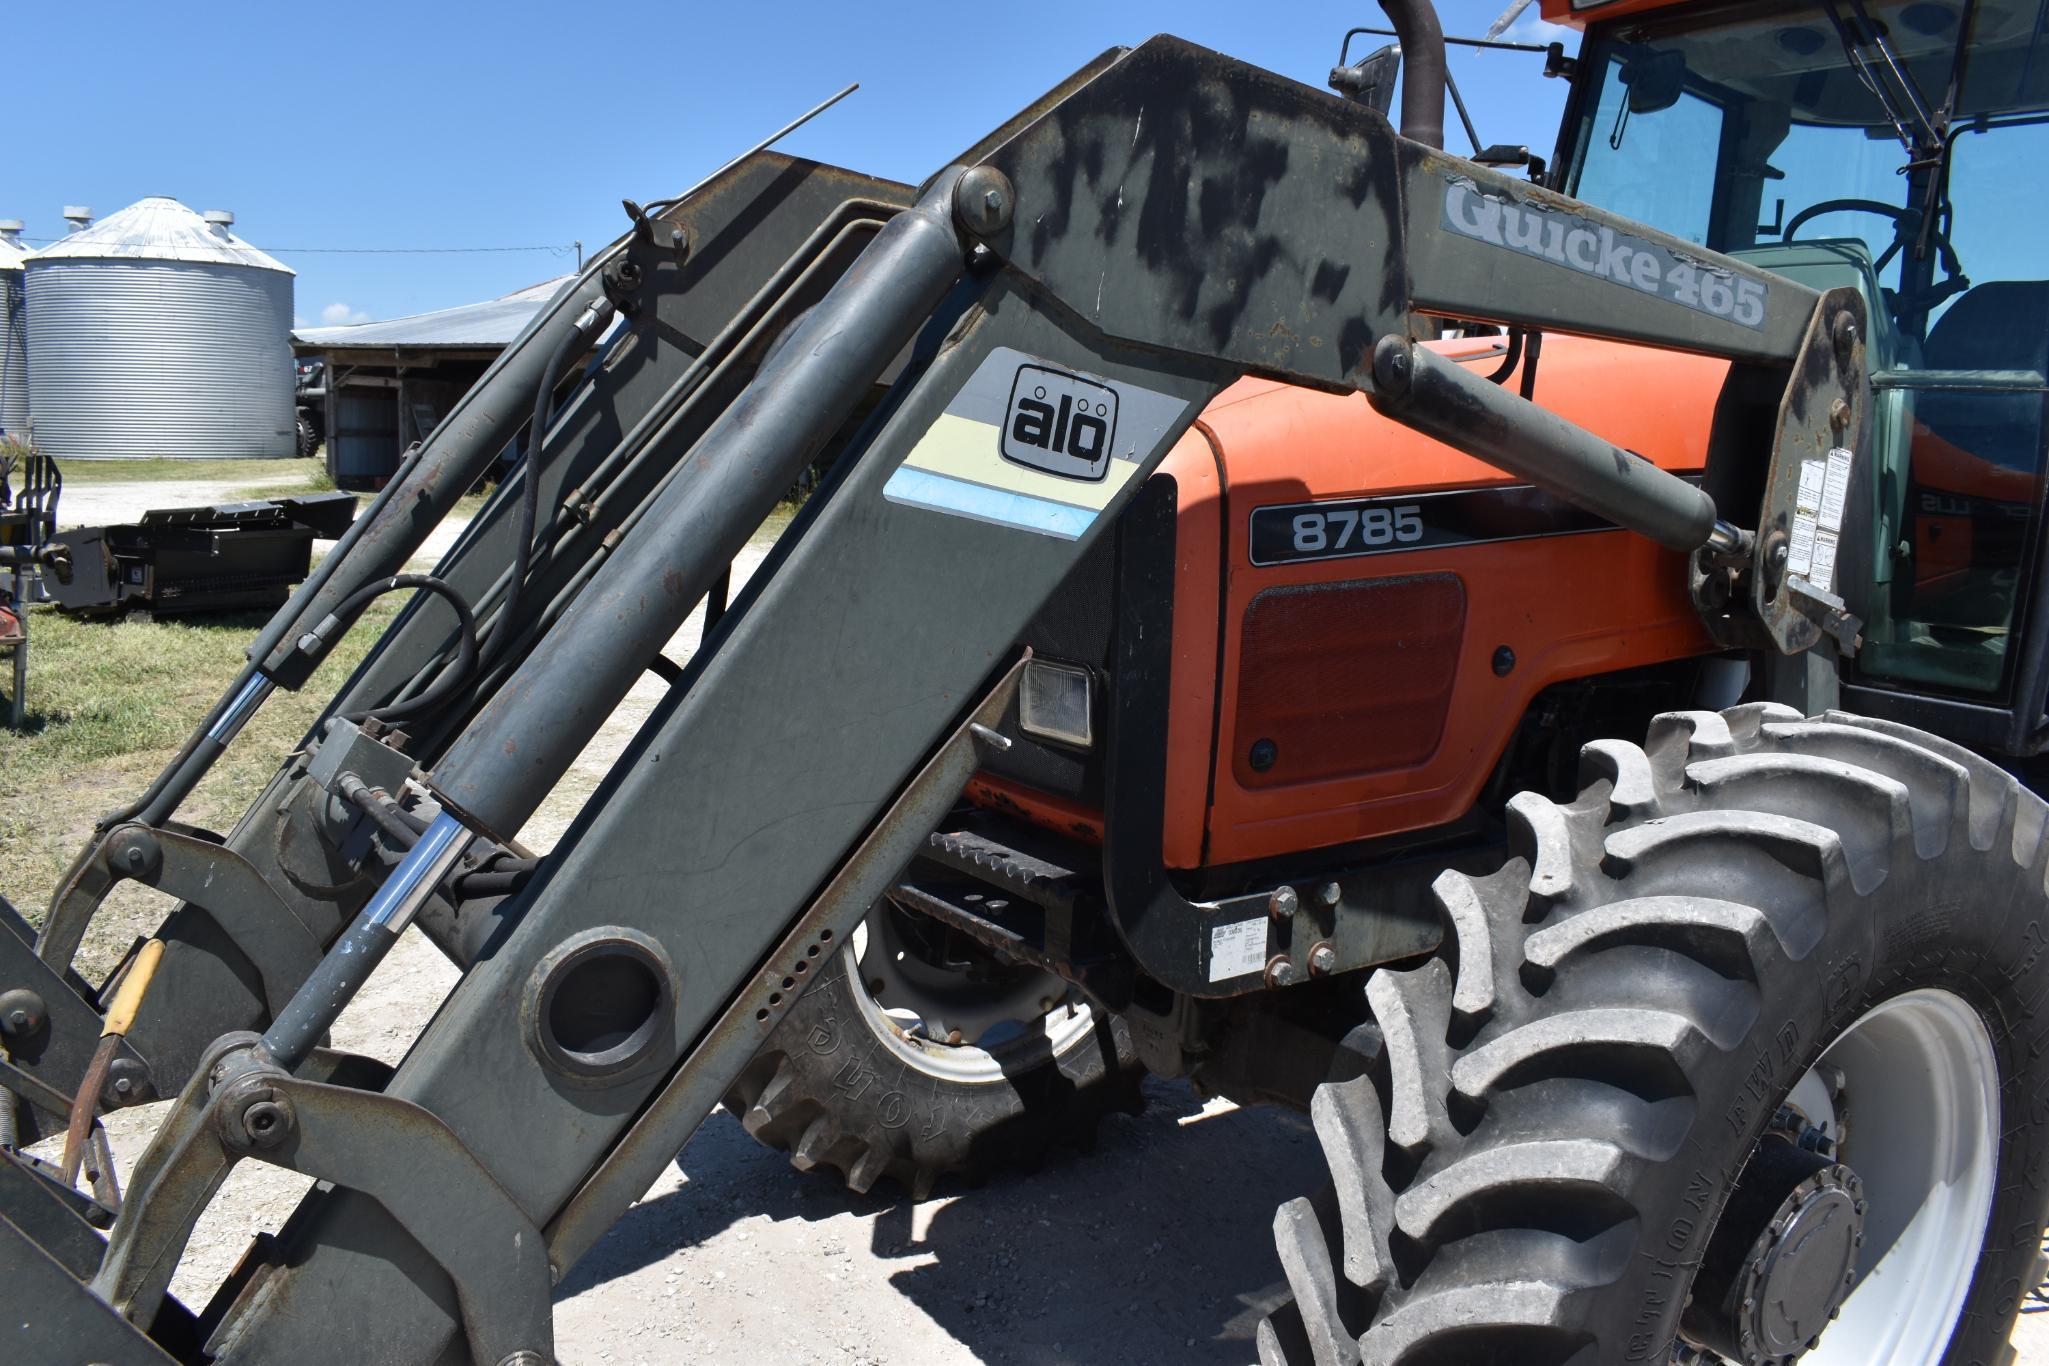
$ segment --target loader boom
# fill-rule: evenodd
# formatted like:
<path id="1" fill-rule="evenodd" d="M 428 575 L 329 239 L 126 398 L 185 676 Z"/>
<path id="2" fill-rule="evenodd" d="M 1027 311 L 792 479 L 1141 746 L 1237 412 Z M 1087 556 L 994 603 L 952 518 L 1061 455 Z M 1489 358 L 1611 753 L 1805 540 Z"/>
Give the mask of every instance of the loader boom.
<path id="1" fill-rule="evenodd" d="M 566 290 L 407 465 L 366 519 L 261 637 L 244 680 L 145 801 L 103 829 L 62 888 L 34 951 L 56 981 L 108 887 L 137 876 L 188 900 L 128 1047 L 178 1103 L 139 1167 L 78 1321 L 115 1311 L 138 1331 L 127 1360 L 157 1359 L 140 1333 L 170 1330 L 164 1289 L 197 1213 L 236 1160 L 271 1161 L 329 1181 L 248 1261 L 194 1328 L 224 1363 L 316 1360 L 343 1331 L 362 1360 L 545 1361 L 553 1350 L 540 1300 L 683 1142 L 795 1000 L 808 965 L 850 930 L 967 782 L 1016 683 L 1025 626 L 1131 502 L 1210 399 L 1245 374 L 1370 396 L 1381 412 L 1695 558 L 1699 605 L 1719 630 L 1791 653 L 1856 636 L 1841 603 L 1772 558 L 1791 528 L 1802 463 L 1860 450 L 1865 396 L 1862 302 L 1847 289 L 1822 293 L 1401 137 L 1377 114 L 1169 37 L 1097 61 L 916 193 L 767 154 L 651 215 Z M 322 620 L 398 569 L 508 436 L 550 364 L 573 363 L 615 309 L 624 328 L 524 467 L 437 572 L 483 623 L 483 665 L 456 696 L 403 722 L 405 751 L 360 713 L 420 695 L 454 652 L 454 614 L 422 594 L 224 847 L 179 834 L 169 815 L 269 688 L 303 685 L 329 638 Z M 1764 472 L 1760 506 L 1735 507 L 1413 343 L 1436 315 L 1482 319 L 1718 355 L 1776 377 L 1786 392 L 1775 430 L 1732 434 Z M 809 461 L 843 450 L 823 487 L 716 626 L 556 849 L 508 896 L 464 900 L 453 884 L 519 850 L 520 829 Z M 401 1066 L 377 1088 L 318 1042 L 398 932 L 416 917 L 466 972 Z M 1111 908 L 1139 970 L 1178 991 L 1228 995 L 1204 962 L 1215 910 L 1165 894 Z M 395 792 L 416 766 L 432 821 L 409 850 L 376 851 L 336 794 L 380 787 Z M 538 479 L 544 519 L 524 584 L 515 567 L 519 481 Z M 261 890 L 261 916 L 224 908 L 196 859 Z M 221 962 L 257 964 L 257 995 Z M 40 1079 L 68 1095 L 73 1070 Z"/>

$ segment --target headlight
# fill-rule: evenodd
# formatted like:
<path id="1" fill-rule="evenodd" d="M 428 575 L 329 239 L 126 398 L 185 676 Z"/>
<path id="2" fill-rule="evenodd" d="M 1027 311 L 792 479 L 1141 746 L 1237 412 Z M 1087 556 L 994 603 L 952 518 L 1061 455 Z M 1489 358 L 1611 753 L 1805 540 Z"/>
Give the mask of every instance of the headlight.
<path id="1" fill-rule="evenodd" d="M 1086 668 L 1035 659 L 1028 662 L 1020 683 L 1019 702 L 1019 726 L 1026 734 L 1082 748 L 1092 747 L 1091 680 Z"/>

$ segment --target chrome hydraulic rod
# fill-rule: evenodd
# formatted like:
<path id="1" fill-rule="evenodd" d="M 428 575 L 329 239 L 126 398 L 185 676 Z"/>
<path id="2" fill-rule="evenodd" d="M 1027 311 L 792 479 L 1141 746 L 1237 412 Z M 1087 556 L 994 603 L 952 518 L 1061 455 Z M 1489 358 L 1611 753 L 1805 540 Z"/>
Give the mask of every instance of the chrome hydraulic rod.
<path id="1" fill-rule="evenodd" d="M 158 825 L 168 818 L 272 693 L 277 684 L 254 668 L 246 670 L 234 693 L 207 724 L 203 734 L 187 747 L 165 781 L 153 788 L 148 801 L 142 807 L 138 816 L 145 824 Z"/>
<path id="2" fill-rule="evenodd" d="M 294 1069 L 309 1055 L 468 846 L 471 834 L 451 815 L 439 815 L 279 1013 L 261 1039 L 261 1051 L 286 1070 Z"/>
<path id="3" fill-rule="evenodd" d="M 941 176 L 920 202 L 885 225 L 844 276 L 795 328 L 736 401 L 709 427 L 688 459 L 687 475 L 672 481 L 579 597 L 437 765 L 433 786 L 442 803 L 480 832 L 508 838 L 517 831 L 773 506 L 905 344 L 914 338 L 965 268 L 966 250 L 955 224 L 952 199 L 959 171 Z"/>

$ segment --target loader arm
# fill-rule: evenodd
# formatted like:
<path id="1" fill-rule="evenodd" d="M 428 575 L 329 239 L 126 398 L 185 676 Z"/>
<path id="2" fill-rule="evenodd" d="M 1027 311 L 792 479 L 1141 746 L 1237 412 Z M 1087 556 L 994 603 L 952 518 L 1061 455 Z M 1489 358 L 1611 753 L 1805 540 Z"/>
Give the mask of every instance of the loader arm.
<path id="1" fill-rule="evenodd" d="M 966 782 L 1016 681 L 1023 630 L 1213 396 L 1246 373 L 1369 395 L 1384 412 L 1665 544 L 1695 552 L 1696 593 L 1711 620 L 1793 651 L 1855 636 L 1839 601 L 1776 555 L 1797 527 L 1802 470 L 1860 445 L 1864 398 L 1861 304 L 1848 291 L 1817 292 L 1402 138 L 1378 114 L 1168 37 L 1096 61 L 916 194 L 783 159 L 758 160 L 652 216 L 565 292 L 396 480 L 366 522 L 257 643 L 250 672 L 146 802 L 101 833 L 59 893 L 34 955 L 56 986 L 105 887 L 167 866 L 156 831 L 269 688 L 303 683 L 350 596 L 396 570 L 508 434 L 556 352 L 576 353 L 611 309 L 630 324 L 547 435 L 537 554 L 509 613 L 518 488 L 506 487 L 438 572 L 484 621 L 485 664 L 455 696 L 404 722 L 405 741 L 343 716 L 419 694 L 452 652 L 454 615 L 422 594 L 227 843 L 225 854 L 254 869 L 301 938 L 331 947 L 283 1002 L 239 969 L 268 953 L 198 882 L 162 934 L 172 944 L 128 1042 L 178 1104 L 144 1158 L 75 1315 L 103 1338 L 109 1308 L 137 1330 L 132 1360 L 157 1359 L 142 1333 L 198 1335 L 221 1362 L 310 1361 L 346 1336 L 360 1360 L 545 1361 L 532 1237 L 558 1280 L 676 1151 Z M 1413 344 L 1434 315 L 1475 317 L 1716 354 L 1782 377 L 1777 430 L 1729 434 L 1755 469 L 1754 505 L 1718 509 L 1707 493 Z M 833 470 L 548 857 L 508 896 L 463 898 L 460 879 L 489 861 L 519 857 L 518 832 L 808 461 L 832 448 Z M 368 1090 L 317 1044 L 398 932 L 417 917 L 466 971 L 389 1082 Z M 199 1209 L 237 1160 L 284 1164 L 326 1180 L 191 1326 L 166 1307 L 165 1288 Z M 378 843 L 358 804 L 381 777 L 386 792 L 415 781 L 424 833 Z M 1140 971 L 1173 983 L 1194 963 L 1135 906 L 1120 927 Z M 431 1223 L 466 1214 L 489 1249 L 438 1236 Z"/>

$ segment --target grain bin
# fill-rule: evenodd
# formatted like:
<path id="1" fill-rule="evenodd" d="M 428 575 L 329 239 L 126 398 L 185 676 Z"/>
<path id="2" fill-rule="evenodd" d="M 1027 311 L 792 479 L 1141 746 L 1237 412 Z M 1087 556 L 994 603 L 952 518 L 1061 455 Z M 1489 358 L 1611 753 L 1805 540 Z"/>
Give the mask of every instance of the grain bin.
<path id="1" fill-rule="evenodd" d="M 38 446 L 61 460 L 157 457 L 190 458 L 283 458 L 296 454 L 289 333 L 293 307 L 293 271 L 231 233 L 232 215 L 212 211 L 204 218 L 171 198 L 151 196 L 28 257 L 25 266 L 32 409 Z"/>
<path id="2" fill-rule="evenodd" d="M 26 366 L 26 317 L 23 298 L 24 282 L 23 261 L 28 253 L 19 236 L 23 226 L 20 220 L 0 220 L 0 434 L 27 438 L 30 407 Z"/>

